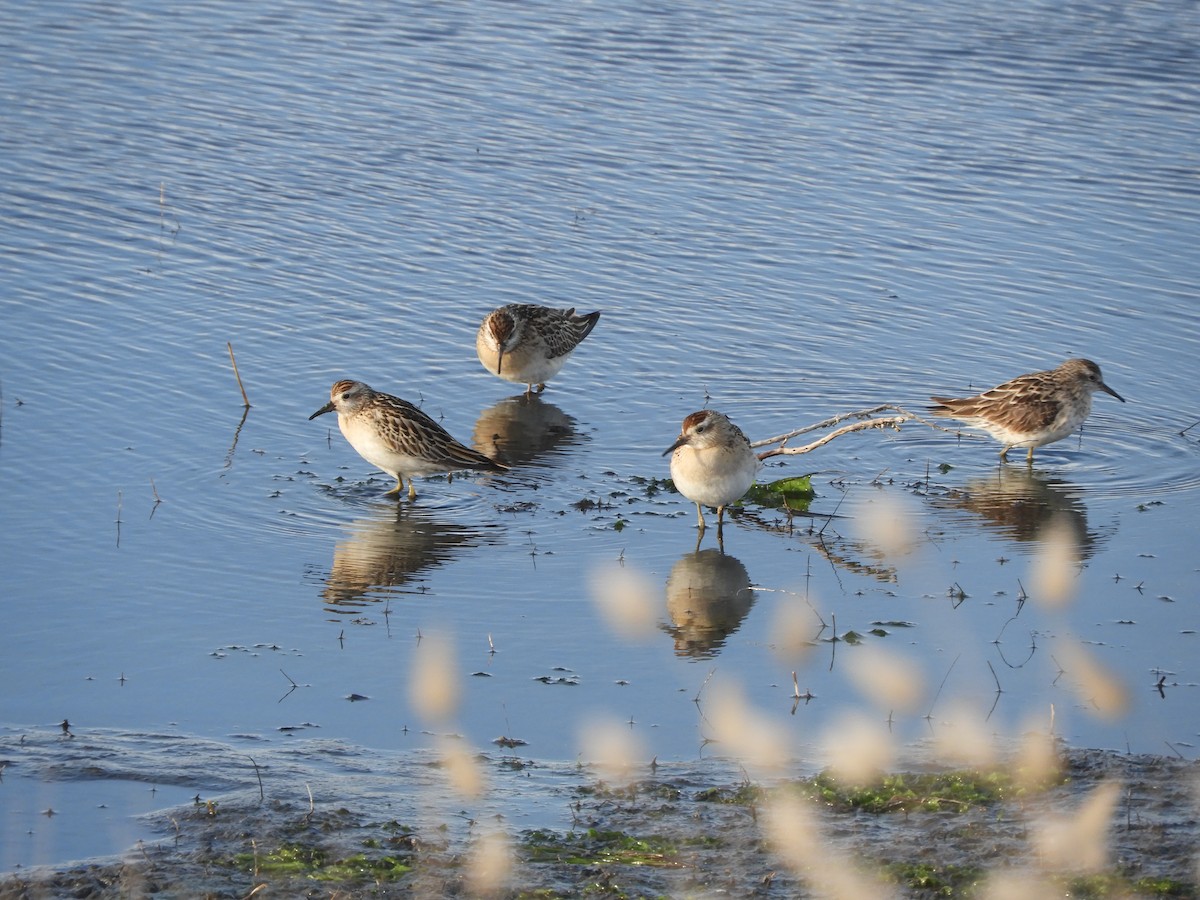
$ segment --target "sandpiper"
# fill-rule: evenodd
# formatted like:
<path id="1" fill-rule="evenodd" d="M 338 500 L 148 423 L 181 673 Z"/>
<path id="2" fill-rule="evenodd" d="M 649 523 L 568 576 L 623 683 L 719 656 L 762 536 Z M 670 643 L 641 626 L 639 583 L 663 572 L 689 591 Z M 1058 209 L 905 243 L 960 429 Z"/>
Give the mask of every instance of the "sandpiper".
<path id="1" fill-rule="evenodd" d="M 672 454 L 670 465 L 671 476 L 678 491 L 697 505 L 698 527 L 702 533 L 706 527 L 702 507 L 708 506 L 717 508 L 718 530 L 722 526 L 725 507 L 741 498 L 753 482 L 760 463 L 744 433 L 723 414 L 714 410 L 700 410 L 689 415 L 684 419 L 679 437 L 662 455 Z"/>
<path id="2" fill-rule="evenodd" d="M 1004 445 L 1000 453 L 1001 461 L 1007 460 L 1007 452 L 1014 447 L 1028 447 L 1027 463 L 1032 464 L 1034 448 L 1062 439 L 1076 430 L 1090 414 L 1093 393 L 1101 390 L 1124 402 L 1123 398 L 1104 382 L 1098 364 L 1086 359 L 1069 359 L 1053 370 L 1025 374 L 975 396 L 961 399 L 938 397 L 930 398 L 938 405 L 930 408 L 935 415 L 956 418 L 970 426 L 984 430 Z"/>
<path id="3" fill-rule="evenodd" d="M 526 304 L 510 304 L 494 310 L 484 319 L 477 333 L 476 344 L 477 355 L 485 368 L 506 381 L 527 384 L 527 393 L 543 391 L 547 381 L 559 372 L 572 352 L 593 329 L 600 315 L 599 311 L 577 316 L 574 309 L 558 309 Z"/>
<path id="4" fill-rule="evenodd" d="M 340 431 L 362 458 L 397 479 L 396 487 L 386 493 L 398 495 L 404 487 L 404 475 L 409 476 L 408 493 L 410 500 L 416 497 L 412 476 L 446 473 L 466 469 L 489 471 L 505 471 L 506 466 L 458 442 L 439 424 L 411 403 L 397 397 L 374 390 L 364 383 L 350 380 L 340 380 L 333 384 L 329 402 L 312 414 L 310 420 L 336 409 Z"/>

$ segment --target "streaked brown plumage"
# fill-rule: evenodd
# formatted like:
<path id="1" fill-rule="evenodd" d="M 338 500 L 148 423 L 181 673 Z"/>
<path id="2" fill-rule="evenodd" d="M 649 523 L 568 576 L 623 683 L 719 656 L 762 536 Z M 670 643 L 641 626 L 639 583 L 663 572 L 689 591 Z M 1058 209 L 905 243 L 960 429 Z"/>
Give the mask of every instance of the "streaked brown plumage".
<path id="1" fill-rule="evenodd" d="M 1022 375 L 975 396 L 964 398 L 931 397 L 937 405 L 930 409 L 935 415 L 960 419 L 967 425 L 985 430 L 1003 444 L 1000 457 L 1006 461 L 1008 450 L 1017 447 L 1028 447 L 1027 463 L 1032 463 L 1033 449 L 1064 438 L 1081 426 L 1090 413 L 1093 393 L 1101 390 L 1125 402 L 1121 396 L 1104 382 L 1098 364 L 1086 359 L 1069 359 L 1055 369 Z"/>
<path id="2" fill-rule="evenodd" d="M 388 494 L 399 494 L 404 486 L 404 476 L 409 475 L 408 493 L 411 500 L 416 494 L 411 476 L 446 473 L 466 469 L 503 472 L 508 467 L 458 442 L 439 424 L 415 406 L 400 398 L 374 390 L 364 383 L 342 379 L 332 386 L 330 401 L 310 416 L 310 420 L 336 409 L 340 431 L 351 445 L 364 459 L 397 479 L 396 487 Z"/>
<path id="3" fill-rule="evenodd" d="M 476 348 L 479 359 L 487 370 L 507 381 L 527 384 L 527 393 L 533 392 L 535 383 L 539 394 L 547 381 L 559 372 L 572 352 L 590 333 L 601 315 L 599 311 L 577 316 L 574 309 L 558 309 L 528 304 L 510 304 L 493 310 L 483 321 L 477 333 Z"/>

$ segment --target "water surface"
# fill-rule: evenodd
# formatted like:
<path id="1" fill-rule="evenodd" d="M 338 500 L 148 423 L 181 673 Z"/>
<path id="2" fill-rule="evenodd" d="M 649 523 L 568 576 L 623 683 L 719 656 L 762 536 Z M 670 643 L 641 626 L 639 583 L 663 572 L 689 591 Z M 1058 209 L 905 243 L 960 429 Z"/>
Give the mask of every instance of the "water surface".
<path id="1" fill-rule="evenodd" d="M 1198 17 L 1193 4 L 942 3 L 915 9 L 888 4 L 568 7 L 534 4 L 170 8 L 49 2 L 3 16 L 0 314 L 0 446 L 4 723 L 12 736 L 104 729 L 221 741 L 323 738 L 391 752 L 431 749 L 448 732 L 479 748 L 504 735 L 528 741 L 521 754 L 558 762 L 590 757 L 586 725 L 622 722 L 644 760 L 719 754 L 701 698 L 726 685 L 784 734 L 796 767 L 820 767 L 849 715 L 889 726 L 901 745 L 971 723 L 1003 740 L 1039 728 L 1077 745 L 1196 756 L 1195 537 L 1200 470 L 1194 385 L 1200 332 L 1197 196 Z M 725 411 L 755 439 L 882 402 L 917 408 L 929 395 L 976 390 L 1078 354 L 1096 360 L 1126 405 L 1101 395 L 1082 435 L 1039 452 L 1033 470 L 997 466 L 996 446 L 922 428 L 849 435 L 763 475 L 814 474 L 813 520 L 750 507 L 725 530 L 725 557 L 696 547 L 692 504 L 656 485 L 683 416 L 706 405 Z M 343 376 L 416 401 L 460 439 L 485 445 L 500 433 L 522 452 L 508 475 L 422 480 L 416 504 L 383 499 L 389 480 L 353 454 L 327 418 L 307 421 Z M 538 402 L 523 402 L 473 358 L 473 333 L 489 308 L 516 300 L 603 310 L 599 325 Z M 855 661 L 882 649 L 908 662 L 920 678 L 917 703 L 885 710 L 849 677 Z M 32 818 L 10 785 L 26 776 L 53 788 L 55 776 L 21 755 L 19 742 L 6 749 L 0 834 L 59 829 L 63 816 Z M 641 580 L 653 627 L 631 641 L 595 603 L 593 584 L 617 572 Z M 414 707 L 410 686 L 422 650 L 442 640 L 459 705 L 436 722 Z M 1071 536 L 1073 576 L 1058 605 L 1034 589 L 1051 519 Z M 4 867 L 109 851 L 71 842 L 44 854 L 4 839 Z M 1076 651 L 1119 686 L 1117 707 L 1098 701 Z M 703 610 L 678 598 L 696 584 L 723 586 Z M 911 538 L 902 549 L 874 527 L 879 509 Z M 226 344 L 231 342 L 253 408 L 244 411 Z"/>

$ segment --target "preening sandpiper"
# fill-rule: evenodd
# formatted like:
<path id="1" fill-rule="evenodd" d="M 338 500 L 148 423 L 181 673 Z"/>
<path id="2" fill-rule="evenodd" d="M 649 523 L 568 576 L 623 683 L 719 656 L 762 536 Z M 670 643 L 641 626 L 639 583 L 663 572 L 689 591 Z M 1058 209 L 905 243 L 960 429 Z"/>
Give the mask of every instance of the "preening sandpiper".
<path id="1" fill-rule="evenodd" d="M 527 384 L 527 393 L 544 391 L 545 383 L 559 372 L 572 352 L 590 334 L 600 315 L 599 311 L 577 316 L 574 309 L 559 309 L 527 304 L 510 304 L 492 311 L 483 321 L 477 333 L 476 348 L 480 361 L 487 370 L 507 381 Z"/>

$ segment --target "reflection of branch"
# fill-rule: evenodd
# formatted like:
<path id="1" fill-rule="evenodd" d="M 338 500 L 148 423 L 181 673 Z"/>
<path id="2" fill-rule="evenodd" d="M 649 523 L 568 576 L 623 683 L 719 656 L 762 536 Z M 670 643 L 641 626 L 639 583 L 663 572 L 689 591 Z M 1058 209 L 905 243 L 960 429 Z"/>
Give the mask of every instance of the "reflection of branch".
<path id="1" fill-rule="evenodd" d="M 250 406 L 246 405 L 243 409 L 243 414 L 235 430 L 232 443 L 226 455 L 223 468 L 227 469 L 231 467 L 233 458 L 240 435 L 241 428 L 243 427 L 247 419 Z"/>
<path id="2" fill-rule="evenodd" d="M 792 525 L 791 518 L 796 514 L 783 511 L 787 518 L 782 524 L 778 519 L 771 521 L 754 509 L 745 508 L 738 515 L 738 522 L 747 522 L 763 529 L 777 533 L 801 536 L 822 557 L 830 563 L 835 573 L 842 568 L 857 574 L 866 574 L 878 580 L 893 583 L 898 581 L 896 566 L 882 564 L 876 564 L 857 558 L 853 554 L 870 553 L 870 548 L 860 542 L 838 537 L 833 541 L 823 534 L 824 526 L 838 517 L 836 513 L 830 514 L 807 512 L 799 514 L 826 520 L 820 531 L 815 531 L 810 527 L 797 532 Z"/>
<path id="3" fill-rule="evenodd" d="M 998 705 L 1001 695 L 1003 691 L 993 666 L 987 661 L 988 667 L 992 674 L 996 684 L 995 700 L 985 720 L 989 721 Z"/>
<path id="4" fill-rule="evenodd" d="M 152 477 L 150 481 L 154 498 L 154 503 L 151 510 L 150 517 L 152 519 L 157 507 L 163 502 L 161 497 L 158 495 L 155 483 Z"/>

